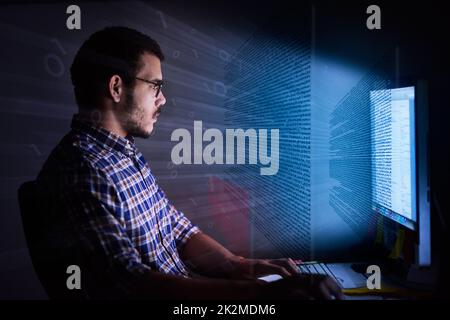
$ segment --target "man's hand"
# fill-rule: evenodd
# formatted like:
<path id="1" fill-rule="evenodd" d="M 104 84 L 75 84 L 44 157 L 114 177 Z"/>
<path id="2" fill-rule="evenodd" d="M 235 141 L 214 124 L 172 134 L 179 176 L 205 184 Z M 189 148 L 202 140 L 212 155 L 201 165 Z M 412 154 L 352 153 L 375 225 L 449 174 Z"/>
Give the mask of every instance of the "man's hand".
<path id="1" fill-rule="evenodd" d="M 294 260 L 290 258 L 284 259 L 248 259 L 241 257 L 236 256 L 232 261 L 232 271 L 230 275 L 232 279 L 255 279 L 262 276 L 270 274 L 278 274 L 283 277 L 290 277 L 299 273 L 297 265 L 300 261 L 298 260 L 294 261 Z"/>
<path id="2" fill-rule="evenodd" d="M 235 279 L 255 279 L 262 276 L 270 274 L 280 274 L 284 279 L 268 283 L 261 284 L 260 298 L 283 299 L 344 299 L 341 289 L 337 283 L 333 279 L 328 276 L 315 274 L 311 275 L 301 274 L 297 266 L 301 261 L 289 258 L 285 259 L 246 259 L 242 257 L 235 257 L 233 260 L 233 271 L 230 276 Z"/>
<path id="3" fill-rule="evenodd" d="M 277 299 L 281 298 L 306 299 L 322 298 L 327 299 L 334 297 L 338 299 L 343 297 L 339 287 L 331 278 L 319 275 L 306 275 L 300 274 L 297 264 L 301 262 L 290 259 L 247 259 L 235 255 L 213 239 L 201 232 L 190 238 L 181 251 L 181 258 L 200 275 L 209 277 L 234 279 L 233 281 L 204 279 L 174 279 L 174 290 L 169 292 L 168 295 L 175 295 L 202 298 L 224 297 L 243 298 L 268 298 Z M 256 279 L 269 274 L 280 274 L 283 279 L 269 283 Z M 188 290 L 178 290 L 183 285 L 179 282 L 187 282 Z"/>
<path id="4" fill-rule="evenodd" d="M 316 274 L 297 274 L 290 277 L 268 283 L 261 284 L 262 289 L 260 291 L 259 298 L 268 299 L 306 299 L 310 300 L 315 299 L 322 299 L 329 300 L 334 298 L 340 300 L 345 299 L 341 289 L 337 283 L 332 278 L 328 276 Z"/>
<path id="5" fill-rule="evenodd" d="M 180 256 L 187 266 L 195 273 L 201 276 L 220 278 L 226 278 L 246 280 L 255 279 L 262 276 L 270 274 L 278 274 L 285 278 L 299 272 L 296 265 L 301 261 L 295 261 L 291 259 L 246 259 L 234 254 L 206 234 L 199 232 L 190 238 L 180 252 Z"/>

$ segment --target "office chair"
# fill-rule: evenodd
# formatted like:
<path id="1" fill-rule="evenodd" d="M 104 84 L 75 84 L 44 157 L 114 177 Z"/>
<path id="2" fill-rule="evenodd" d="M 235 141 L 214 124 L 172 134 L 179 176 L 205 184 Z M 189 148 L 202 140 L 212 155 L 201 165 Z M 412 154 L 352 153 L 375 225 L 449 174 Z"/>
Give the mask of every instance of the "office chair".
<path id="1" fill-rule="evenodd" d="M 18 191 L 18 196 L 23 227 L 25 233 L 26 241 L 31 257 L 33 267 L 49 298 L 54 299 L 81 299 L 85 298 L 83 290 L 68 290 L 66 284 L 67 279 L 69 275 L 66 272 L 68 266 L 72 264 L 66 256 L 59 246 L 61 239 L 57 230 L 52 230 L 52 225 L 58 225 L 50 223 L 50 219 L 55 219 L 57 210 L 57 205 L 38 185 L 35 181 L 29 181 L 21 185 Z"/>

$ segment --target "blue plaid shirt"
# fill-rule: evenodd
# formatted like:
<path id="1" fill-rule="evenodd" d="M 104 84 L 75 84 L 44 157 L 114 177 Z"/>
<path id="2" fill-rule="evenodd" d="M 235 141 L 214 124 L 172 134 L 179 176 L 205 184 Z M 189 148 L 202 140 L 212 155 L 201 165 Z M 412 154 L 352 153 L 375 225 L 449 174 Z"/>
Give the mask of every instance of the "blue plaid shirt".
<path id="1" fill-rule="evenodd" d="M 126 289 L 131 281 L 151 270 L 188 277 L 189 273 L 178 252 L 191 236 L 200 231 L 184 214 L 176 209 L 168 200 L 165 194 L 158 185 L 144 157 L 136 148 L 132 137 L 123 138 L 90 123 L 82 121 L 76 114 L 72 120 L 71 130 L 53 151 L 43 168 L 38 178 L 38 182 L 57 196 L 64 208 L 61 213 L 71 227 L 72 241 L 78 243 L 86 254 L 92 256 L 101 270 L 103 276 L 115 282 L 118 287 Z"/>

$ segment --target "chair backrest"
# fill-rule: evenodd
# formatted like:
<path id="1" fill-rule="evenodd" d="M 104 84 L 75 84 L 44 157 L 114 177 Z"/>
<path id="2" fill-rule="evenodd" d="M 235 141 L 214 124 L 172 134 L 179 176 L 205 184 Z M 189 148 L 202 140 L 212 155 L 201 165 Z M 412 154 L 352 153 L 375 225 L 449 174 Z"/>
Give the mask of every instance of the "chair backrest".
<path id="1" fill-rule="evenodd" d="M 18 191 L 18 197 L 24 231 L 33 266 L 42 285 L 50 298 L 55 299 L 77 299 L 84 298 L 83 293 L 78 290 L 68 290 L 66 285 L 67 277 L 70 276 L 66 273 L 67 267 L 70 265 L 58 249 L 58 238 L 53 237 L 51 225 L 51 215 L 49 210 L 56 210 L 54 205 L 44 190 L 40 189 L 36 181 L 29 181 L 21 185 Z"/>
<path id="2" fill-rule="evenodd" d="M 34 207 L 36 202 L 37 192 L 37 186 L 35 181 L 29 181 L 21 185 L 18 192 L 19 203 L 20 207 L 22 222 L 28 247 L 31 249 L 37 242 L 39 238 L 39 214 Z"/>

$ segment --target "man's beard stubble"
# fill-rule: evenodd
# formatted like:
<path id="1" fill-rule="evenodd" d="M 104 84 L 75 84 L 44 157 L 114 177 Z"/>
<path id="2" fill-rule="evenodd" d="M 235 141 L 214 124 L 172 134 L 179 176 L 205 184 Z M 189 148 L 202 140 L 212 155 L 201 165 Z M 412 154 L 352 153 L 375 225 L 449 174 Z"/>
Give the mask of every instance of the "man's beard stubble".
<path id="1" fill-rule="evenodd" d="M 143 127 L 143 123 L 145 115 L 143 110 L 139 108 L 139 106 L 135 102 L 134 97 L 130 90 L 127 90 L 125 97 L 125 105 L 123 111 L 123 116 L 122 121 L 124 128 L 128 133 L 130 135 L 134 137 L 144 138 L 145 139 L 150 137 L 151 133 L 146 131 Z"/>

